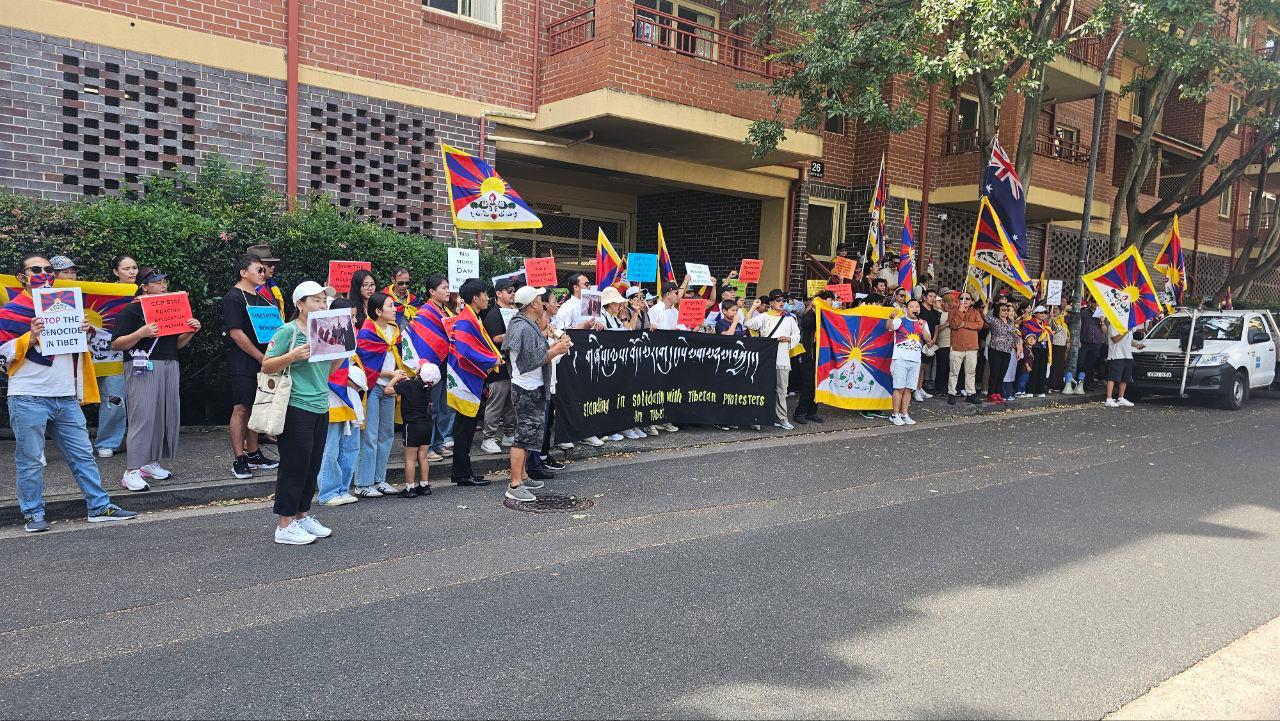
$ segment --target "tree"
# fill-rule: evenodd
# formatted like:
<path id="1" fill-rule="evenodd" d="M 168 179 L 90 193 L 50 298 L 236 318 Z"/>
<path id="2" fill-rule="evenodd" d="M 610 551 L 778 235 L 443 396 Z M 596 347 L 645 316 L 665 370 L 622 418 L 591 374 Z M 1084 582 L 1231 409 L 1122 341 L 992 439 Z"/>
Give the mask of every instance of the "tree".
<path id="1" fill-rule="evenodd" d="M 1229 26 L 1236 16 L 1275 22 L 1280 15 L 1280 3 L 1275 0 L 1239 0 L 1218 6 L 1198 0 L 1154 0 L 1126 7 L 1123 20 L 1130 29 L 1132 53 L 1145 52 L 1146 63 L 1136 77 L 1122 88 L 1122 94 L 1133 96 L 1135 111 L 1143 120 L 1117 188 L 1109 231 L 1113 253 L 1130 244 L 1142 249 L 1165 234 L 1174 216 L 1181 216 L 1216 199 L 1222 192 L 1229 192 L 1250 166 L 1261 162 L 1267 147 L 1280 139 L 1280 120 L 1274 112 L 1280 93 L 1280 65 L 1274 55 L 1266 56 L 1230 38 Z M 1167 107 L 1175 100 L 1204 103 L 1215 89 L 1226 87 L 1242 100 L 1238 108 L 1215 119 L 1206 113 L 1205 126 L 1215 127 L 1211 140 L 1190 164 L 1181 169 L 1185 174 L 1174 186 L 1156 188 L 1157 200 L 1144 210 L 1140 205 L 1140 193 L 1157 159 L 1155 136 L 1160 130 Z M 1218 159 L 1225 142 L 1243 129 L 1252 129 L 1247 135 L 1254 139 L 1237 158 Z M 1212 166 L 1219 174 L 1205 185 L 1204 172 Z M 1121 223 L 1127 226 L 1122 238 Z"/>
<path id="2" fill-rule="evenodd" d="M 1230 272 L 1214 293 L 1219 297 L 1225 296 L 1229 291 L 1237 292 L 1238 297 L 1248 297 L 1253 281 L 1280 267 L 1280 209 L 1275 204 L 1268 208 L 1261 202 L 1271 168 L 1280 158 L 1280 150 L 1273 146 L 1261 159 L 1259 172 L 1254 185 L 1254 201 L 1250 208 L 1247 237 L 1240 251 L 1239 259 L 1234 262 Z"/>
<path id="3" fill-rule="evenodd" d="M 1071 42 L 1086 34 L 1099 34 L 1110 26 L 1108 4 L 1088 19 L 1057 33 L 1063 18 L 1074 17 L 1074 0 L 1040 0 L 1036 2 L 1009 2 L 1005 0 L 923 0 L 918 3 L 895 0 L 827 0 L 815 9 L 808 0 L 756 0 L 741 23 L 759 24 L 757 40 L 780 48 L 772 59 L 781 72 L 769 82 L 750 85 L 777 97 L 778 117 L 753 123 L 747 136 L 759 158 L 776 148 L 788 125 L 797 129 L 815 129 L 828 118 L 844 115 L 872 127 L 899 134 L 921 123 L 917 107 L 930 84 L 945 83 L 953 87 L 972 85 L 978 98 L 978 139 L 981 149 L 989 150 L 997 129 L 997 110 L 1010 92 L 1021 92 L 1025 100 L 1014 167 L 1025 184 L 1030 180 L 1036 131 L 1043 97 L 1045 66 L 1065 52 Z M 781 98 L 797 99 L 800 107 L 792 119 L 781 118 Z M 889 88 L 902 90 L 896 101 Z"/>

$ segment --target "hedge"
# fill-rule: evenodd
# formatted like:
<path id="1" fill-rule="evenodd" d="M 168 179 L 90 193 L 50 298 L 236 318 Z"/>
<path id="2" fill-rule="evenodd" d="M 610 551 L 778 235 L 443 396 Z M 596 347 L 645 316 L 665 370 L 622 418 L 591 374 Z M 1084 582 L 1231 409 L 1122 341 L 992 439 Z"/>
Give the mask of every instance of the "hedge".
<path id="1" fill-rule="evenodd" d="M 108 265 L 115 255 L 130 254 L 143 266 L 159 267 L 169 274 L 170 289 L 187 291 L 203 329 L 183 352 L 182 388 L 185 422 L 225 422 L 227 408 L 224 373 L 224 340 L 219 301 L 236 280 L 232 275 L 233 260 L 249 246 L 268 243 L 281 259 L 276 276 L 285 290 L 306 279 L 324 282 L 330 259 L 369 260 L 380 286 L 389 283 L 391 270 L 399 265 L 410 269 L 417 294 L 422 295 L 427 275 L 446 273 L 446 246 L 434 238 L 402 234 L 338 208 L 325 196 L 306 197 L 287 212 L 282 196 L 272 189 L 264 169 L 238 170 L 220 156 L 210 154 L 197 175 L 148 176 L 140 194 L 62 202 L 35 199 L 0 188 L 0 272 L 12 273 L 26 252 L 71 256 L 78 264 L 82 280 L 114 280 Z M 488 246 L 481 254 L 481 273 L 485 278 L 515 270 L 517 261 L 502 246 Z"/>

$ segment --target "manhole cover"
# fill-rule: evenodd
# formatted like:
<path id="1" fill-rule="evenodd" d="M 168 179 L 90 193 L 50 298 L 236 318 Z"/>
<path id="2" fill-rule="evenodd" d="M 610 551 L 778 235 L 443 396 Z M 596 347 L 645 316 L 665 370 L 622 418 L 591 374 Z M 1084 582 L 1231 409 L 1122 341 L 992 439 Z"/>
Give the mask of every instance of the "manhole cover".
<path id="1" fill-rule="evenodd" d="M 582 511 L 593 506 L 592 500 L 565 494 L 550 492 L 534 492 L 538 500 L 531 502 L 520 502 L 505 498 L 503 505 L 507 508 L 520 511 L 540 513 L 558 513 Z"/>

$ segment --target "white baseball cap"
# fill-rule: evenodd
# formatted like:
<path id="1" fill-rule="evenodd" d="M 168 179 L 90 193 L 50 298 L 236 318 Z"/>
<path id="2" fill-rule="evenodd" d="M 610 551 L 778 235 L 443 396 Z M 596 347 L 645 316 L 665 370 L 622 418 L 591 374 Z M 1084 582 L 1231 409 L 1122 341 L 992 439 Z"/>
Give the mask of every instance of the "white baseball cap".
<path id="1" fill-rule="evenodd" d="M 337 296 L 336 290 L 328 286 L 322 286 L 318 283 L 314 281 L 304 281 L 294 288 L 292 295 L 292 300 L 295 304 L 302 299 L 311 296 L 322 294 L 331 299 Z"/>
<path id="2" fill-rule="evenodd" d="M 441 376 L 439 369 L 435 364 L 424 362 L 419 369 L 419 375 L 423 382 L 431 384 L 439 383 Z"/>
<path id="3" fill-rule="evenodd" d="M 517 307 L 522 308 L 530 304 L 537 298 L 543 295 L 545 289 L 526 285 L 518 289 L 515 294 L 514 303 Z"/>

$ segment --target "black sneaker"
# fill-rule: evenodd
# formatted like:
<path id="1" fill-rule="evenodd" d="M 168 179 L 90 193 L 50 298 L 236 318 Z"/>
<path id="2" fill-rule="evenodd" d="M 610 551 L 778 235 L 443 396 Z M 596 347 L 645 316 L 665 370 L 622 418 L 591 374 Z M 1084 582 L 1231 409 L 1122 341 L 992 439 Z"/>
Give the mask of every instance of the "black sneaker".
<path id="1" fill-rule="evenodd" d="M 243 480 L 252 478 L 253 475 L 247 455 L 241 455 L 234 460 L 232 466 L 232 471 L 235 478 Z"/>
<path id="2" fill-rule="evenodd" d="M 565 464 L 556 460 L 549 455 L 542 457 L 542 466 L 553 471 L 563 470 L 565 468 Z"/>
<path id="3" fill-rule="evenodd" d="M 418 496 L 428 496 L 432 494 L 432 490 L 430 486 L 426 483 L 418 484 L 414 490 L 414 494 Z"/>
<path id="4" fill-rule="evenodd" d="M 947 398 L 947 403 L 950 405 L 956 405 L 956 396 L 953 394 L 949 394 Z"/>
<path id="5" fill-rule="evenodd" d="M 807 424 L 808 422 L 805 417 L 806 416 L 800 415 L 796 415 L 793 422 L 803 425 Z"/>
<path id="6" fill-rule="evenodd" d="M 89 523 L 111 522 L 131 520 L 137 517 L 138 513 L 125 510 L 113 504 L 109 504 L 96 513 L 89 515 L 87 519 Z"/>
<path id="7" fill-rule="evenodd" d="M 819 416 L 810 414 L 807 417 L 808 422 L 817 423 L 823 423 L 826 421 Z"/>
<path id="8" fill-rule="evenodd" d="M 550 480 L 555 478 L 556 474 L 552 471 L 540 468 L 531 468 L 527 470 L 527 477 L 536 480 Z"/>
<path id="9" fill-rule="evenodd" d="M 255 470 L 265 470 L 276 469 L 279 465 L 279 461 L 266 457 L 262 452 L 260 448 L 259 450 L 245 456 L 250 467 Z"/>

